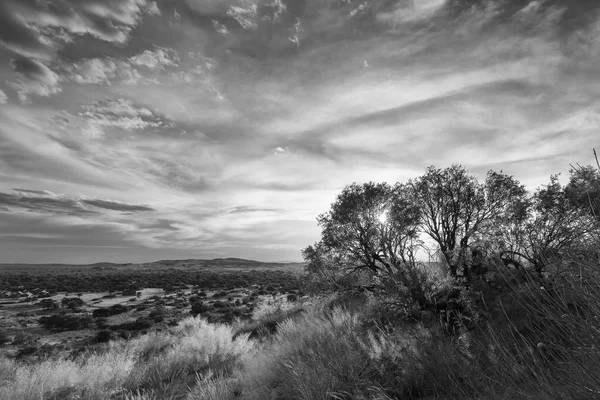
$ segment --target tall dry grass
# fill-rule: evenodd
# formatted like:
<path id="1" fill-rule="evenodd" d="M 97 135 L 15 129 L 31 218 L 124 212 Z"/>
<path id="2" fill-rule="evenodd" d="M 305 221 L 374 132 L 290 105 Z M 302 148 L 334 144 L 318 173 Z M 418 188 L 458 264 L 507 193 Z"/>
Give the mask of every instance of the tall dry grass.
<path id="1" fill-rule="evenodd" d="M 511 294 L 525 313 L 526 325 L 508 318 L 503 326 L 488 327 L 479 337 L 477 343 L 480 352 L 485 351 L 477 382 L 485 382 L 489 389 L 476 388 L 490 399 L 503 398 L 525 399 L 532 398 L 575 399 L 600 398 L 600 267 L 595 256 L 587 259 L 573 259 L 562 266 L 552 280 L 540 283 L 538 279 L 529 278 L 523 284 L 511 286 Z M 508 397 L 499 397 L 493 393 L 506 393 Z"/>
<path id="2" fill-rule="evenodd" d="M 234 340 L 231 327 L 219 324 L 210 324 L 202 319 L 189 318 L 180 322 L 178 326 L 165 333 L 149 334 L 127 342 L 111 342 L 101 353 L 88 355 L 76 360 L 50 360 L 31 365 L 22 364 L 12 360 L 3 360 L 0 364 L 0 375 L 2 382 L 0 389 L 0 398 L 4 400 L 75 399 L 151 398 L 166 399 L 186 398 L 190 385 L 196 384 L 199 376 L 212 372 L 226 376 L 231 374 L 241 356 L 250 349 L 251 345 L 243 334 Z"/>

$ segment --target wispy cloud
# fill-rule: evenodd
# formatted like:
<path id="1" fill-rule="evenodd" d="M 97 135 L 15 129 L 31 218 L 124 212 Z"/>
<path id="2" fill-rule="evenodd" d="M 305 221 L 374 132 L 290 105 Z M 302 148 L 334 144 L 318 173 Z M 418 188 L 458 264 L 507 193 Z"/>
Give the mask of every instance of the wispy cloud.
<path id="1" fill-rule="evenodd" d="M 0 193 L 0 204 L 10 209 L 23 210 L 56 214 L 77 215 L 92 214 L 93 212 L 82 207 L 79 202 L 73 199 L 52 197 L 38 197 L 21 195 L 17 195 L 5 193 Z"/>
<path id="2" fill-rule="evenodd" d="M 119 211 L 138 212 L 151 211 L 155 211 L 154 209 L 149 207 L 136 205 L 132 205 L 111 201 L 103 200 L 99 200 L 82 200 L 82 203 L 96 207 L 111 210 Z"/>
<path id="3" fill-rule="evenodd" d="M 117 0 L 81 2 L 77 1 L 66 0 L 50 4 L 39 2 L 8 0 L 2 3 L 0 10 L 0 40 L 6 47 L 27 57 L 31 56 L 43 58 L 47 58 L 56 50 L 57 44 L 55 39 L 72 35 L 88 35 L 108 42 L 123 43 L 127 41 L 132 30 L 139 22 L 144 11 L 155 14 L 157 9 L 155 2 L 149 3 L 145 0 Z"/>
<path id="4" fill-rule="evenodd" d="M 177 52 L 171 49 L 159 48 L 152 50 L 147 50 L 137 55 L 130 57 L 129 61 L 134 65 L 144 67 L 151 69 L 157 69 L 167 67 L 177 67 L 180 61 Z"/>
<path id="5" fill-rule="evenodd" d="M 16 82 L 9 82 L 9 85 L 15 89 L 22 103 L 28 103 L 31 94 L 35 95 L 47 97 L 57 93 L 61 92 L 60 81 L 59 75 L 54 72 L 41 62 L 36 60 L 23 57 L 19 57 L 10 61 L 14 71 L 18 73 L 19 77 Z"/>
<path id="6" fill-rule="evenodd" d="M 116 83 L 129 85 L 136 84 L 142 80 L 142 76 L 138 70 L 132 67 L 129 62 L 111 58 L 93 58 L 84 60 L 69 67 L 70 79 L 79 84 L 93 84 L 97 85 L 102 84 L 109 85 Z"/>
<path id="7" fill-rule="evenodd" d="M 170 126 L 173 123 L 162 117 L 157 115 L 147 108 L 135 106 L 131 101 L 121 98 L 117 98 L 95 102 L 90 105 L 84 105 L 82 112 L 78 113 L 78 117 L 85 119 L 93 125 L 101 127 L 114 127 L 126 131 L 157 128 Z"/>
<path id="8" fill-rule="evenodd" d="M 278 210 L 279 209 L 269 208 L 258 208 L 250 206 L 240 206 L 232 208 L 229 212 L 230 213 L 260 213 L 277 212 Z"/>
<path id="9" fill-rule="evenodd" d="M 145 206 L 127 204 L 108 200 L 94 199 L 71 198 L 44 190 L 24 189 L 13 189 L 16 194 L 4 193 L 0 193 L 0 204 L 9 209 L 13 208 L 17 210 L 25 210 L 33 212 L 41 212 L 53 214 L 63 214 L 79 216 L 84 216 L 96 214 L 98 213 L 94 210 L 98 208 L 102 209 L 127 212 L 140 212 L 155 211 L 153 208 Z M 85 206 L 93 206 L 92 208 Z"/>
<path id="10" fill-rule="evenodd" d="M 135 85 L 141 83 L 156 83 L 156 77 L 148 72 L 161 71 L 167 68 L 171 68 L 179 66 L 180 59 L 178 53 L 172 49 L 158 47 L 152 50 L 146 50 L 138 54 L 132 56 L 124 60 L 113 57 L 95 58 L 89 58 L 65 67 L 70 80 L 80 84 L 108 85 L 115 84 Z"/>

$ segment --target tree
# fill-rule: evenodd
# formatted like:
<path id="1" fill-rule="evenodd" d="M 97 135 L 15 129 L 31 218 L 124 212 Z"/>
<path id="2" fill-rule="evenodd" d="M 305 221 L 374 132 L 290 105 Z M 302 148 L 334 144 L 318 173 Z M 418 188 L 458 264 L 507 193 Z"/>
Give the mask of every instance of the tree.
<path id="1" fill-rule="evenodd" d="M 385 183 L 375 183 L 371 182 L 360 185 L 355 183 L 346 187 L 331 206 L 330 211 L 319 216 L 317 220 L 322 229 L 321 240 L 317 243 L 304 249 L 303 256 L 308 263 L 307 270 L 317 275 L 319 280 L 337 289 L 380 291 L 385 287 L 389 289 L 415 291 L 411 297 L 425 301 L 419 282 L 423 277 L 420 273 L 415 253 L 420 244 L 418 235 L 419 211 L 414 202 L 408 187 L 399 183 L 393 187 Z"/>
<path id="2" fill-rule="evenodd" d="M 385 183 L 376 184 L 371 182 L 363 185 L 354 184 L 345 188 L 331 207 L 330 212 L 319 216 L 318 222 L 322 229 L 322 242 L 328 249 L 334 249 L 342 255 L 346 261 L 358 269 L 367 268 L 375 275 L 382 273 L 391 273 L 393 268 L 402 262 L 410 262 L 413 248 L 412 244 L 417 240 L 417 226 L 419 219 L 419 212 L 407 195 L 403 184 L 392 187 Z"/>
<path id="3" fill-rule="evenodd" d="M 512 177 L 501 172 L 489 171 L 483 184 L 479 183 L 475 177 L 469 174 L 464 167 L 455 164 L 448 168 L 439 169 L 432 166 L 427 169 L 425 174 L 409 183 L 420 211 L 422 230 L 437 244 L 451 276 L 457 277 L 461 266 L 463 276 L 469 275 L 469 247 L 472 241 L 484 242 L 489 240 L 493 230 L 518 216 L 523 211 L 527 193 L 524 187 Z"/>
<path id="4" fill-rule="evenodd" d="M 86 304 L 85 303 L 81 298 L 77 297 L 64 297 L 61 301 L 62 306 L 65 307 L 72 309 L 70 310 L 75 310 L 84 306 Z"/>
<path id="5" fill-rule="evenodd" d="M 341 267 L 345 263 L 341 254 L 328 247 L 321 241 L 320 241 L 302 250 L 302 255 L 307 264 L 305 268 L 312 280 L 307 287 L 320 291 L 331 289 L 338 291 L 350 290 L 357 284 L 360 279 L 357 269 L 350 274 L 346 269 Z"/>
<path id="6" fill-rule="evenodd" d="M 561 259 L 565 250 L 574 249 L 581 245 L 585 247 L 590 235 L 597 230 L 597 226 L 592 215 L 573 202 L 567 188 L 562 186 L 558 180 L 558 175 L 552 175 L 548 184 L 537 189 L 532 198 L 532 206 L 530 215 L 524 227 L 524 231 L 521 255 L 533 265 L 536 271 L 541 274 L 548 265 Z"/>
<path id="7" fill-rule="evenodd" d="M 600 170 L 590 165 L 574 167 L 570 170 L 570 177 L 569 182 L 565 188 L 565 196 L 573 206 L 587 213 L 595 218 L 600 223 Z"/>
<path id="8" fill-rule="evenodd" d="M 58 308 L 59 307 L 58 303 L 54 300 L 52 299 L 46 298 L 42 300 L 37 304 L 40 306 L 44 309 L 47 310 L 53 310 Z"/>

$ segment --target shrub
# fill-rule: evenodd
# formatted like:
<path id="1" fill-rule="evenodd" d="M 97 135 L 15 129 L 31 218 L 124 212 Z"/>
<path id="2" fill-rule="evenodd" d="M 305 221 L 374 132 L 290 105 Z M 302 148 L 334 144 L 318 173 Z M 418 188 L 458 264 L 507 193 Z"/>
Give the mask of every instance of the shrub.
<path id="1" fill-rule="evenodd" d="M 130 308 L 122 304 L 116 304 L 107 308 L 100 308 L 93 310 L 92 314 L 94 318 L 103 318 L 124 313 L 130 310 Z"/>
<path id="2" fill-rule="evenodd" d="M 20 359 L 26 357 L 39 355 L 40 351 L 40 349 L 36 346 L 30 345 L 20 349 L 15 356 L 16 359 Z"/>
<path id="3" fill-rule="evenodd" d="M 109 327 L 108 320 L 105 318 L 97 318 L 95 319 L 96 327 L 99 329 L 106 329 Z"/>
<path id="4" fill-rule="evenodd" d="M 105 343 L 115 339 L 115 333 L 110 331 L 104 330 L 97 332 L 95 338 L 96 342 L 101 343 Z"/>
<path id="5" fill-rule="evenodd" d="M 218 300 L 220 301 L 214 301 L 213 306 L 216 310 L 217 309 L 229 308 L 230 306 L 228 302 Z"/>
<path id="6" fill-rule="evenodd" d="M 139 317 L 134 321 L 126 322 L 118 325 L 114 325 L 110 327 L 113 331 L 114 330 L 141 331 L 149 328 L 153 326 L 153 321 L 145 317 Z"/>
<path id="7" fill-rule="evenodd" d="M 54 300 L 52 299 L 46 298 L 37 303 L 39 306 L 46 310 L 51 310 L 56 309 L 59 307 L 58 303 Z"/>
<path id="8" fill-rule="evenodd" d="M 2 346 L 7 343 L 11 342 L 11 338 L 6 332 L 2 331 L 0 331 L 0 346 Z"/>
<path id="9" fill-rule="evenodd" d="M 190 312 L 192 316 L 198 316 L 196 315 L 202 314 L 208 311 L 210 308 L 200 301 L 198 301 L 193 304 Z"/>
<path id="10" fill-rule="evenodd" d="M 14 336 L 12 343 L 12 344 L 16 345 L 29 344 L 35 342 L 38 338 L 38 336 L 33 333 L 23 330 L 21 331 L 17 332 Z"/>
<path id="11" fill-rule="evenodd" d="M 65 298 L 61 299 L 61 304 L 65 307 L 69 308 L 73 310 L 83 307 L 85 303 L 81 298 L 77 297 L 63 297 Z"/>
<path id="12" fill-rule="evenodd" d="M 163 321 L 165 317 L 164 310 L 162 309 L 154 309 L 149 313 L 148 318 L 152 320 L 153 322 L 158 323 Z"/>
<path id="13" fill-rule="evenodd" d="M 286 296 L 286 300 L 289 302 L 294 302 L 298 300 L 298 297 L 294 294 L 289 294 Z"/>
<path id="14" fill-rule="evenodd" d="M 38 321 L 44 328 L 57 331 L 65 331 L 82 329 L 89 328 L 92 324 L 93 321 L 91 317 L 87 315 L 80 316 L 63 314 L 56 314 L 54 315 L 41 317 Z"/>

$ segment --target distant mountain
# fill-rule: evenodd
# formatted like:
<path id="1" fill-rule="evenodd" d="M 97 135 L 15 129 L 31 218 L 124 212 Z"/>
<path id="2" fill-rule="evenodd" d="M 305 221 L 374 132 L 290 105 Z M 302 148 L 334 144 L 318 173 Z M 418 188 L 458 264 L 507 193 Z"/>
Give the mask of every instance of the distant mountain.
<path id="1" fill-rule="evenodd" d="M 258 261 L 245 259 L 237 258 L 233 258 L 229 257 L 231 258 L 217 258 L 210 260 L 213 261 L 223 261 L 232 262 L 257 263 L 261 263 Z"/>

